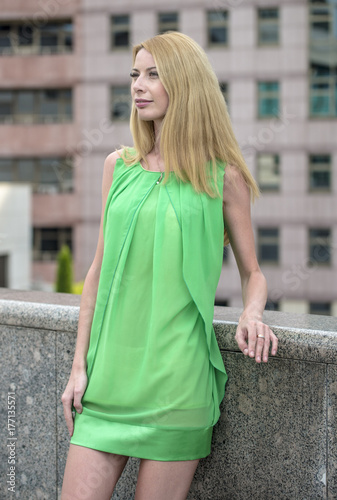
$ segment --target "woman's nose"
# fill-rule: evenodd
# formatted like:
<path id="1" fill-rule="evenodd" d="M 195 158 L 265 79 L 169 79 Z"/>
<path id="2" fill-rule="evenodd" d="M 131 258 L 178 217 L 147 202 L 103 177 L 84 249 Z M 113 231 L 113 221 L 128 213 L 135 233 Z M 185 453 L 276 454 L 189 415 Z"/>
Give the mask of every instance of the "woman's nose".
<path id="1" fill-rule="evenodd" d="M 144 79 L 140 76 L 139 75 L 135 81 L 134 80 L 133 86 L 133 90 L 136 92 L 143 91 L 145 90 Z"/>

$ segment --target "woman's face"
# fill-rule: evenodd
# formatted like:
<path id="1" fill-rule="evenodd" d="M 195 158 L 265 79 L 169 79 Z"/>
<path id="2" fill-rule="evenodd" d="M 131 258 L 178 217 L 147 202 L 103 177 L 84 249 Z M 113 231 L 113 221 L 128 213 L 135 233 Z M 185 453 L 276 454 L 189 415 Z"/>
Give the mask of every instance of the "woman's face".
<path id="1" fill-rule="evenodd" d="M 147 121 L 154 121 L 156 125 L 160 125 L 166 113 L 168 107 L 169 101 L 168 95 L 159 78 L 153 57 L 149 52 L 142 48 L 138 53 L 135 60 L 134 67 L 131 72 L 132 81 L 131 88 L 131 92 L 132 98 L 138 111 L 139 119 Z"/>

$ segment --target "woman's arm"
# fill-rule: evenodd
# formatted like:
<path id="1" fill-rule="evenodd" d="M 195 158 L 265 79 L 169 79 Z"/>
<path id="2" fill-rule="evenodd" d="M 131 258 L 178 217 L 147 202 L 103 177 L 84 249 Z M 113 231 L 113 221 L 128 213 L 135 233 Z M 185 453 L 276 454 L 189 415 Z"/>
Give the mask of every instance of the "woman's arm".
<path id="1" fill-rule="evenodd" d="M 278 340 L 274 333 L 261 321 L 267 298 L 267 284 L 257 261 L 253 232 L 251 222 L 250 203 L 250 192 L 239 170 L 235 167 L 228 165 L 226 168 L 223 195 L 223 211 L 225 223 L 232 249 L 234 253 L 240 274 L 244 309 L 240 317 L 235 337 L 241 351 L 258 362 L 267 362 L 270 345 L 272 355 L 276 354 Z"/>
<path id="2" fill-rule="evenodd" d="M 81 400 L 87 385 L 86 366 L 86 357 L 89 345 L 90 333 L 95 307 L 99 280 L 103 255 L 104 244 L 103 237 L 103 221 L 106 202 L 112 181 L 115 163 L 118 157 L 118 152 L 113 152 L 105 159 L 102 186 L 102 204 L 100 225 L 98 242 L 95 255 L 86 277 L 81 298 L 77 338 L 71 373 L 69 379 L 68 383 L 61 399 L 63 404 L 66 423 L 69 431 L 70 437 L 73 433 L 73 421 L 71 412 L 73 404 L 77 412 L 81 413 L 82 407 Z"/>

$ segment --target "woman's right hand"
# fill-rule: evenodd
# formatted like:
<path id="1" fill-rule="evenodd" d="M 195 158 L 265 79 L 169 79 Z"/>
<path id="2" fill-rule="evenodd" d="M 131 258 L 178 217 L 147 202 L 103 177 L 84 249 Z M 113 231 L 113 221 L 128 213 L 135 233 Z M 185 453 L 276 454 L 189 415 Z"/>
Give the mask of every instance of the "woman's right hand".
<path id="1" fill-rule="evenodd" d="M 72 407 L 74 407 L 78 413 L 82 413 L 82 407 L 81 400 L 87 385 L 87 378 L 86 369 L 84 368 L 82 369 L 73 369 L 70 376 L 68 383 L 64 392 L 61 398 L 63 405 L 64 414 L 67 426 L 70 436 L 72 436 L 74 428 L 74 423 L 72 415 Z"/>

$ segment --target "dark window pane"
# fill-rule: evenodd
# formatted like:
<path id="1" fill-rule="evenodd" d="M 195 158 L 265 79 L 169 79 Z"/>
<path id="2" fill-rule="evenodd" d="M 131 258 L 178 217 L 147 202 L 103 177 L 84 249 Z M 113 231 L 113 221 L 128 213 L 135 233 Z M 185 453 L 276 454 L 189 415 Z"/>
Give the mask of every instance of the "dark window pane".
<path id="1" fill-rule="evenodd" d="M 59 93 L 57 90 L 51 89 L 45 89 L 47 90 L 42 90 L 40 93 L 40 114 L 43 115 L 54 115 L 54 116 L 58 114 Z"/>
<path id="2" fill-rule="evenodd" d="M 26 182 L 30 183 L 34 182 L 35 178 L 35 164 L 33 160 L 27 160 L 21 159 L 17 161 L 18 176 L 18 180 L 21 182 Z"/>
<path id="3" fill-rule="evenodd" d="M 176 12 L 172 12 L 170 13 L 160 13 L 159 16 L 159 22 L 162 23 L 176 23 L 178 20 L 178 16 Z"/>
<path id="4" fill-rule="evenodd" d="M 17 95 L 17 113 L 22 114 L 34 114 L 34 92 L 32 91 L 19 91 Z"/>
<path id="5" fill-rule="evenodd" d="M 127 15 L 121 15 L 119 16 L 113 16 L 112 21 L 114 26 L 115 25 L 124 25 L 129 23 L 129 16 Z"/>
<path id="6" fill-rule="evenodd" d="M 271 311 L 279 311 L 280 308 L 279 303 L 268 299 L 266 304 L 265 309 Z"/>
<path id="7" fill-rule="evenodd" d="M 311 229 L 309 234 L 310 238 L 310 259 L 312 263 L 323 264 L 329 264 L 331 260 L 331 256 L 330 239 L 331 233 L 329 229 Z"/>
<path id="8" fill-rule="evenodd" d="M 259 18 L 263 20 L 274 19 L 278 19 L 278 9 L 259 9 Z"/>
<path id="9" fill-rule="evenodd" d="M 279 244 L 278 240 L 279 232 L 277 228 L 261 228 L 258 232 L 259 256 L 259 261 L 266 263 L 277 263 L 279 259 Z"/>
<path id="10" fill-rule="evenodd" d="M 117 47 L 124 47 L 129 45 L 129 32 L 127 31 L 122 31 L 120 32 L 114 33 L 113 40 L 113 45 Z"/>
<path id="11" fill-rule="evenodd" d="M 0 159 L 0 182 L 10 182 L 14 181 L 14 170 L 13 163 L 11 159 Z"/>
<path id="12" fill-rule="evenodd" d="M 331 303 L 327 302 L 310 302 L 310 314 L 323 315 L 331 315 Z"/>
<path id="13" fill-rule="evenodd" d="M 224 27 L 211 27 L 210 32 L 210 42 L 216 44 L 226 44 L 227 42 L 227 29 Z"/>
<path id="14" fill-rule="evenodd" d="M 0 25 L 0 54 L 2 48 L 7 48 L 11 47 L 10 32 L 10 25 Z"/>
<path id="15" fill-rule="evenodd" d="M 130 88 L 125 86 L 126 87 L 112 87 L 112 111 L 111 116 L 113 120 L 128 120 L 130 115 L 131 103 Z"/>
<path id="16" fill-rule="evenodd" d="M 20 46 L 31 46 L 33 43 L 33 30 L 31 26 L 27 24 L 23 24 L 23 25 L 18 26 L 18 42 Z"/>
<path id="17" fill-rule="evenodd" d="M 40 36 L 40 41 L 41 47 L 49 47 L 53 48 L 58 46 L 58 41 L 60 29 L 61 29 L 61 25 L 55 24 L 48 24 L 41 29 Z"/>
<path id="18" fill-rule="evenodd" d="M 213 23 L 222 22 L 228 19 L 228 12 L 226 11 L 209 11 L 208 14 L 208 20 Z"/>
<path id="19" fill-rule="evenodd" d="M 62 97 L 63 101 L 63 114 L 70 118 L 72 117 L 72 90 L 70 89 L 63 89 L 60 93 Z"/>
<path id="20" fill-rule="evenodd" d="M 261 245 L 260 250 L 260 259 L 265 262 L 277 262 L 278 260 L 278 247 L 279 246 L 270 244 L 271 245 Z"/>
<path id="21" fill-rule="evenodd" d="M 314 188 L 330 188 L 331 178 L 330 172 L 326 171 L 327 172 L 321 171 L 322 172 L 317 171 L 316 172 L 312 172 L 311 177 L 311 187 Z"/>
<path id="22" fill-rule="evenodd" d="M 13 93 L 10 91 L 0 91 L 0 118 L 6 116 L 11 116 L 13 112 L 13 106 L 12 108 L 13 100 Z"/>
<path id="23" fill-rule="evenodd" d="M 260 42 L 267 44 L 276 44 L 278 41 L 279 37 L 278 32 L 278 28 L 277 26 L 269 25 L 264 25 L 266 26 L 261 26 L 260 29 L 259 34 Z"/>

